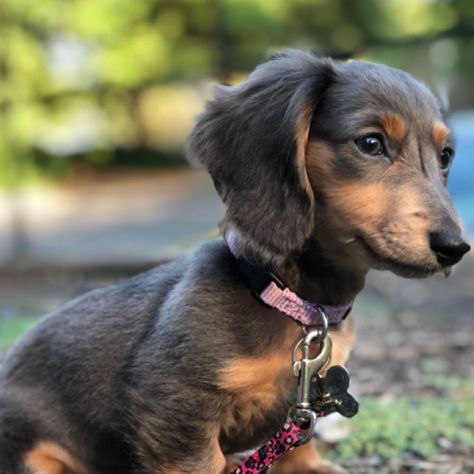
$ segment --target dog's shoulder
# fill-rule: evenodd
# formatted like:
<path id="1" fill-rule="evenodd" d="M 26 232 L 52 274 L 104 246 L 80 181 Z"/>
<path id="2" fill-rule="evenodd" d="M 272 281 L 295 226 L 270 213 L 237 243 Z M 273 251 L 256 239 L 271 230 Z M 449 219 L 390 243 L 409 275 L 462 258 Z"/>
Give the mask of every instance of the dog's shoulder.
<path id="1" fill-rule="evenodd" d="M 7 355 L 2 367 L 3 371 L 17 359 L 24 365 L 25 358 L 31 353 L 32 359 L 45 362 L 54 351 L 56 360 L 59 353 L 67 354 L 67 358 L 95 353 L 102 347 L 105 355 L 107 345 L 112 345 L 121 350 L 133 347 L 141 341 L 160 316 L 162 306 L 166 303 L 177 286 L 187 289 L 183 294 L 194 290 L 198 291 L 201 286 L 212 286 L 217 281 L 222 281 L 231 257 L 222 239 L 215 239 L 198 246 L 186 255 L 114 284 L 92 290 L 69 301 L 45 316 L 28 332 L 22 337 Z M 37 364 L 27 364 L 30 367 Z"/>

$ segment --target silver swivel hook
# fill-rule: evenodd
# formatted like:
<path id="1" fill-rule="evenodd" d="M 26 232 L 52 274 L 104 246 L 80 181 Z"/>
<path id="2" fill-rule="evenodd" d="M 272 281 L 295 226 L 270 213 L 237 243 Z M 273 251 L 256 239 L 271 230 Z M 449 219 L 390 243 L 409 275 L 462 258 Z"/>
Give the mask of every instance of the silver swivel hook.
<path id="1" fill-rule="evenodd" d="M 297 341 L 292 350 L 292 362 L 294 375 L 298 378 L 296 398 L 296 402 L 290 411 L 290 416 L 294 419 L 302 424 L 310 422 L 307 434 L 300 442 L 300 444 L 304 443 L 310 440 L 314 434 L 316 424 L 317 414 L 311 408 L 311 402 L 310 398 L 312 381 L 323 368 L 330 362 L 332 349 L 332 340 L 328 333 L 328 322 L 323 310 L 320 309 L 323 322 L 322 326 L 318 327 L 314 327 L 304 328 L 305 335 Z M 319 351 L 316 356 L 311 357 L 311 349 L 315 344 L 319 344 Z M 301 358 L 297 358 L 299 350 L 301 353 Z"/>

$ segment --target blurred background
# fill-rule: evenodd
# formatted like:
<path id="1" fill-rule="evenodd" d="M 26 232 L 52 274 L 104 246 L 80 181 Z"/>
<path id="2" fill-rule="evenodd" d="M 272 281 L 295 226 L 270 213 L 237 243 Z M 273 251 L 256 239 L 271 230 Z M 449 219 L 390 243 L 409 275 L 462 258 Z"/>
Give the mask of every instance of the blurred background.
<path id="1" fill-rule="evenodd" d="M 1 0 L 0 13 L 0 352 L 5 350 L 44 313 L 80 292 L 122 278 L 183 253 L 197 242 L 215 235 L 222 207 L 205 172 L 188 166 L 182 152 L 186 137 L 216 82 L 242 81 L 250 69 L 284 47 L 310 49 L 342 59 L 363 58 L 402 68 L 429 84 L 447 110 L 457 141 L 457 154 L 449 185 L 470 237 L 474 232 L 474 161 L 470 155 L 474 145 L 474 3 L 470 0 L 64 0 Z M 361 414 L 348 424 L 329 422 L 320 430 L 330 455 L 344 462 L 350 472 L 474 472 L 474 351 L 473 347 L 474 261 L 469 255 L 450 279 L 436 277 L 428 281 L 405 281 L 387 274 L 374 274 L 356 307 L 359 342 L 350 366 L 354 374 L 354 388 L 363 400 Z"/>

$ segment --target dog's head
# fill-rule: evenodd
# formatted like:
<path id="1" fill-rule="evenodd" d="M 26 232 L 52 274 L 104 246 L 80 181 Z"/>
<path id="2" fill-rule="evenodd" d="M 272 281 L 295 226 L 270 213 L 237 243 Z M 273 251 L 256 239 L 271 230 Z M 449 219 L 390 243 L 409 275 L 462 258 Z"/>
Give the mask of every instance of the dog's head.
<path id="1" fill-rule="evenodd" d="M 406 73 L 383 65 L 354 61 L 339 64 L 304 52 L 289 50 L 258 67 L 242 85 L 220 87 L 195 126 L 189 142 L 189 152 L 207 167 L 226 206 L 226 213 L 223 223 L 224 232 L 236 227 L 249 249 L 266 263 L 279 264 L 298 255 L 313 241 L 334 259 L 365 267 L 388 269 L 404 276 L 425 276 L 441 270 L 448 271 L 470 248 L 461 238 L 459 220 L 445 186 L 454 153 L 454 146 L 435 99 L 426 87 Z"/>

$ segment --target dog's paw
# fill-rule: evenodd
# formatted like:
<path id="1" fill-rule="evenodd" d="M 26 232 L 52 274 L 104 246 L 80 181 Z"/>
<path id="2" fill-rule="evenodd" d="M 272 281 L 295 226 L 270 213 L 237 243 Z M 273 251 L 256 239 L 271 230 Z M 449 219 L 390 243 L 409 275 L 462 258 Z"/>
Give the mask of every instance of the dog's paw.
<path id="1" fill-rule="evenodd" d="M 226 466 L 224 471 L 222 472 L 227 473 L 231 473 L 234 469 L 238 467 L 244 458 L 240 456 L 236 455 L 227 455 L 225 456 L 226 462 Z"/>
<path id="2" fill-rule="evenodd" d="M 336 464 L 332 463 L 328 461 L 321 461 L 318 466 L 317 466 L 310 471 L 312 474 L 349 474 L 347 470 L 340 466 Z"/>

